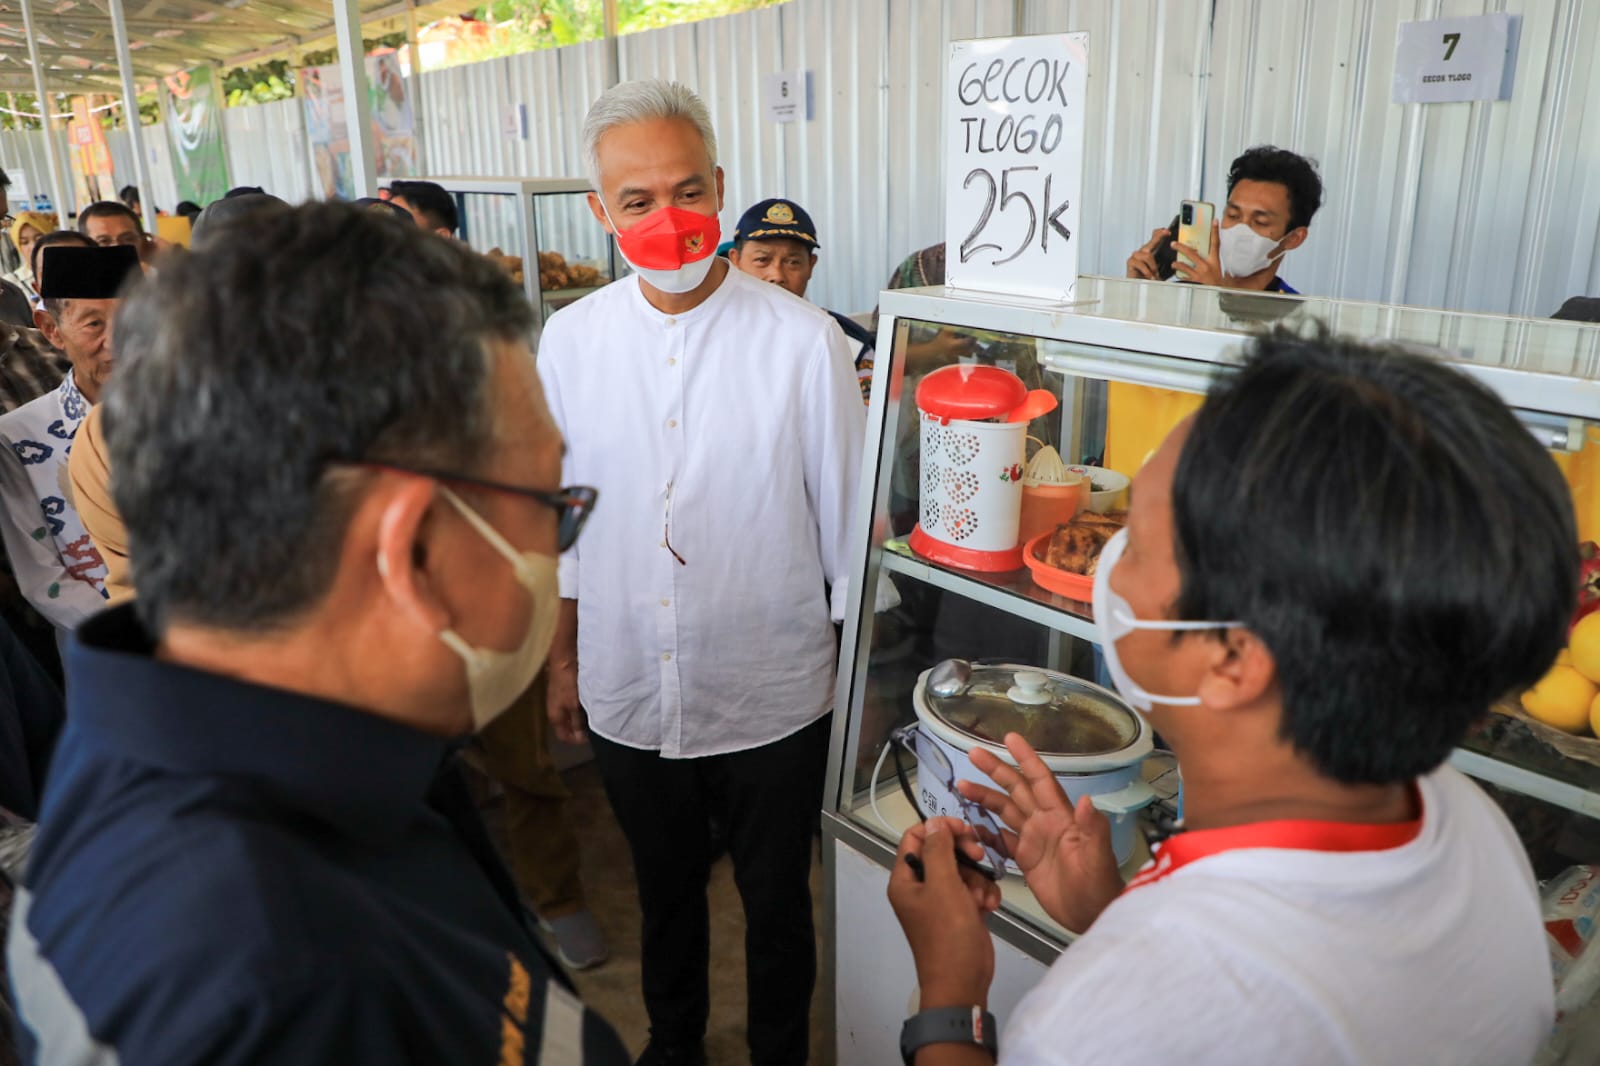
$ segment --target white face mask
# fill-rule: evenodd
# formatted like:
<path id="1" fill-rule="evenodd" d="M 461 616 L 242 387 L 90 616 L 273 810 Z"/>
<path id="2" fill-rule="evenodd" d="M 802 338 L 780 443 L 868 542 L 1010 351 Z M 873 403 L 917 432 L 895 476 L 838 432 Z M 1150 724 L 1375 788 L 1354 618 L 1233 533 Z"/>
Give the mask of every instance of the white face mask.
<path id="1" fill-rule="evenodd" d="M 558 558 L 540 552 L 518 552 L 497 530 L 453 492 L 441 484 L 439 491 L 512 567 L 515 579 L 527 593 L 531 602 L 531 617 L 520 647 L 507 651 L 473 647 L 451 628 L 438 633 L 440 639 L 465 662 L 474 728 L 480 731 L 526 691 L 544 663 L 552 643 L 560 612 L 557 576 Z"/>
<path id="2" fill-rule="evenodd" d="M 1247 224 L 1242 222 L 1222 228 L 1220 232 L 1220 263 L 1225 276 L 1239 278 L 1251 276 L 1272 266 L 1286 254 L 1286 250 L 1272 254 L 1280 241 L 1260 235 Z"/>
<path id="3" fill-rule="evenodd" d="M 1171 706 L 1198 706 L 1201 702 L 1198 696 L 1174 697 L 1150 693 L 1129 676 L 1116 651 L 1116 642 L 1136 630 L 1182 631 L 1230 628 L 1240 624 L 1233 622 L 1138 620 L 1127 600 L 1110 588 L 1111 574 L 1126 547 L 1127 530 L 1118 531 L 1106 544 L 1099 555 L 1092 596 L 1094 621 L 1100 637 L 1099 643 L 1115 689 L 1138 711 L 1148 713 L 1156 703 Z"/>

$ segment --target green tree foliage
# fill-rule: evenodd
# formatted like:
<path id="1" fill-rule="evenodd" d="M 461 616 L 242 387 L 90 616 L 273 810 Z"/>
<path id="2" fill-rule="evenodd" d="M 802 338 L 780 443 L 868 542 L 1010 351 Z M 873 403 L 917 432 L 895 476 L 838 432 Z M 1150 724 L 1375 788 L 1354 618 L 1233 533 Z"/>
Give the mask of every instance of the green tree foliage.
<path id="1" fill-rule="evenodd" d="M 491 42 L 458 50 L 451 59 L 452 65 L 595 40 L 604 35 L 604 0 L 494 0 L 478 9 L 475 17 L 496 27 Z M 618 0 L 618 29 L 625 34 L 772 6 L 784 0 Z M 276 59 L 252 66 L 230 69 L 221 76 L 228 107 L 292 98 L 296 93 L 292 66 L 288 59 Z M 404 32 L 364 41 L 366 52 L 382 47 L 403 48 L 407 42 Z M 302 66 L 321 66 L 338 61 L 337 49 L 304 53 Z"/>
<path id="2" fill-rule="evenodd" d="M 478 9 L 477 17 L 498 27 L 493 39 L 485 45 L 460 50 L 450 62 L 458 64 L 599 39 L 604 33 L 604 0 L 495 0 Z M 618 0 L 618 31 L 624 34 L 727 15 L 774 5 L 784 0 Z"/>
<path id="3" fill-rule="evenodd" d="M 228 70 L 221 76 L 227 106 L 238 106 L 291 98 L 295 96 L 294 68 L 288 59 L 275 59 L 256 65 Z M 407 44 L 404 31 L 372 39 L 363 39 L 365 54 L 381 48 L 402 48 Z M 338 62 L 337 47 L 304 53 L 301 66 L 320 66 Z"/>

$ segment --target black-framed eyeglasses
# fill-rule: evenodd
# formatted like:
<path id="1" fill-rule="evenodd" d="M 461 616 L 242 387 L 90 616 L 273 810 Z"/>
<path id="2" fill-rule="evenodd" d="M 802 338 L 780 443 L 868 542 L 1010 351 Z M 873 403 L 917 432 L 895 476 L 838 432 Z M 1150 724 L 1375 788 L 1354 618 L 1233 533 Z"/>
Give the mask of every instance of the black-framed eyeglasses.
<path id="1" fill-rule="evenodd" d="M 973 828 L 985 853 L 987 866 L 974 862 L 958 848 L 956 854 L 959 863 L 992 880 L 998 880 L 1006 870 L 1009 856 L 999 824 L 985 808 L 957 792 L 954 768 L 938 745 L 930 741 L 918 747 L 915 743 L 919 727 L 911 724 L 894 730 L 889 737 L 899 787 L 923 824 L 927 821 L 930 809 L 936 808 L 933 794 L 925 789 L 921 798 L 912 790 L 902 756 L 902 751 L 916 759 L 919 774 L 927 773 L 936 778 L 957 804 L 957 816 Z M 945 811 L 933 809 L 933 813 L 944 815 Z"/>
<path id="2" fill-rule="evenodd" d="M 426 477 L 448 484 L 454 484 L 531 499 L 556 511 L 558 518 L 557 549 L 563 553 L 574 544 L 593 511 L 598 498 L 598 489 L 588 486 L 567 486 L 552 492 L 505 484 L 462 474 L 383 461 L 347 461 L 340 465 L 386 470 Z"/>

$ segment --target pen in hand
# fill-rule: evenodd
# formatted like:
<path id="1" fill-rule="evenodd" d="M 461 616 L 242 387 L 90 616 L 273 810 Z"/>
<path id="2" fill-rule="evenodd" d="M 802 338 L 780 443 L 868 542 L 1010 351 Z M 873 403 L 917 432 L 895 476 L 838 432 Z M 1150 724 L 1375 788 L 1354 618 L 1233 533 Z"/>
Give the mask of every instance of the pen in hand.
<path id="1" fill-rule="evenodd" d="M 958 864 L 970 870 L 991 881 L 998 881 L 1000 877 L 999 871 L 991 870 L 977 863 L 958 849 L 955 854 Z M 925 881 L 925 869 L 923 863 L 918 855 L 908 853 L 904 856 L 906 862 L 913 872 L 919 882 Z"/>

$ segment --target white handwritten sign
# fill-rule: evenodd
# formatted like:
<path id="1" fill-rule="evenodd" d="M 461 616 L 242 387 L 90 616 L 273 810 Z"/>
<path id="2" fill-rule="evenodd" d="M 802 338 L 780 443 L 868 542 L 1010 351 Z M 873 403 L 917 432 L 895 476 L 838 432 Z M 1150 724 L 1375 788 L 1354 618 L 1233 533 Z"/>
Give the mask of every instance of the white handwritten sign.
<path id="1" fill-rule="evenodd" d="M 1075 33 L 952 42 L 946 96 L 946 281 L 950 286 L 1068 301 L 1076 287 L 1087 77 L 1087 34 Z"/>
<path id="2" fill-rule="evenodd" d="M 1398 34 L 1393 89 L 1395 103 L 1429 103 L 1505 99 L 1510 97 L 1519 17 L 1501 13 L 1401 23 Z"/>

